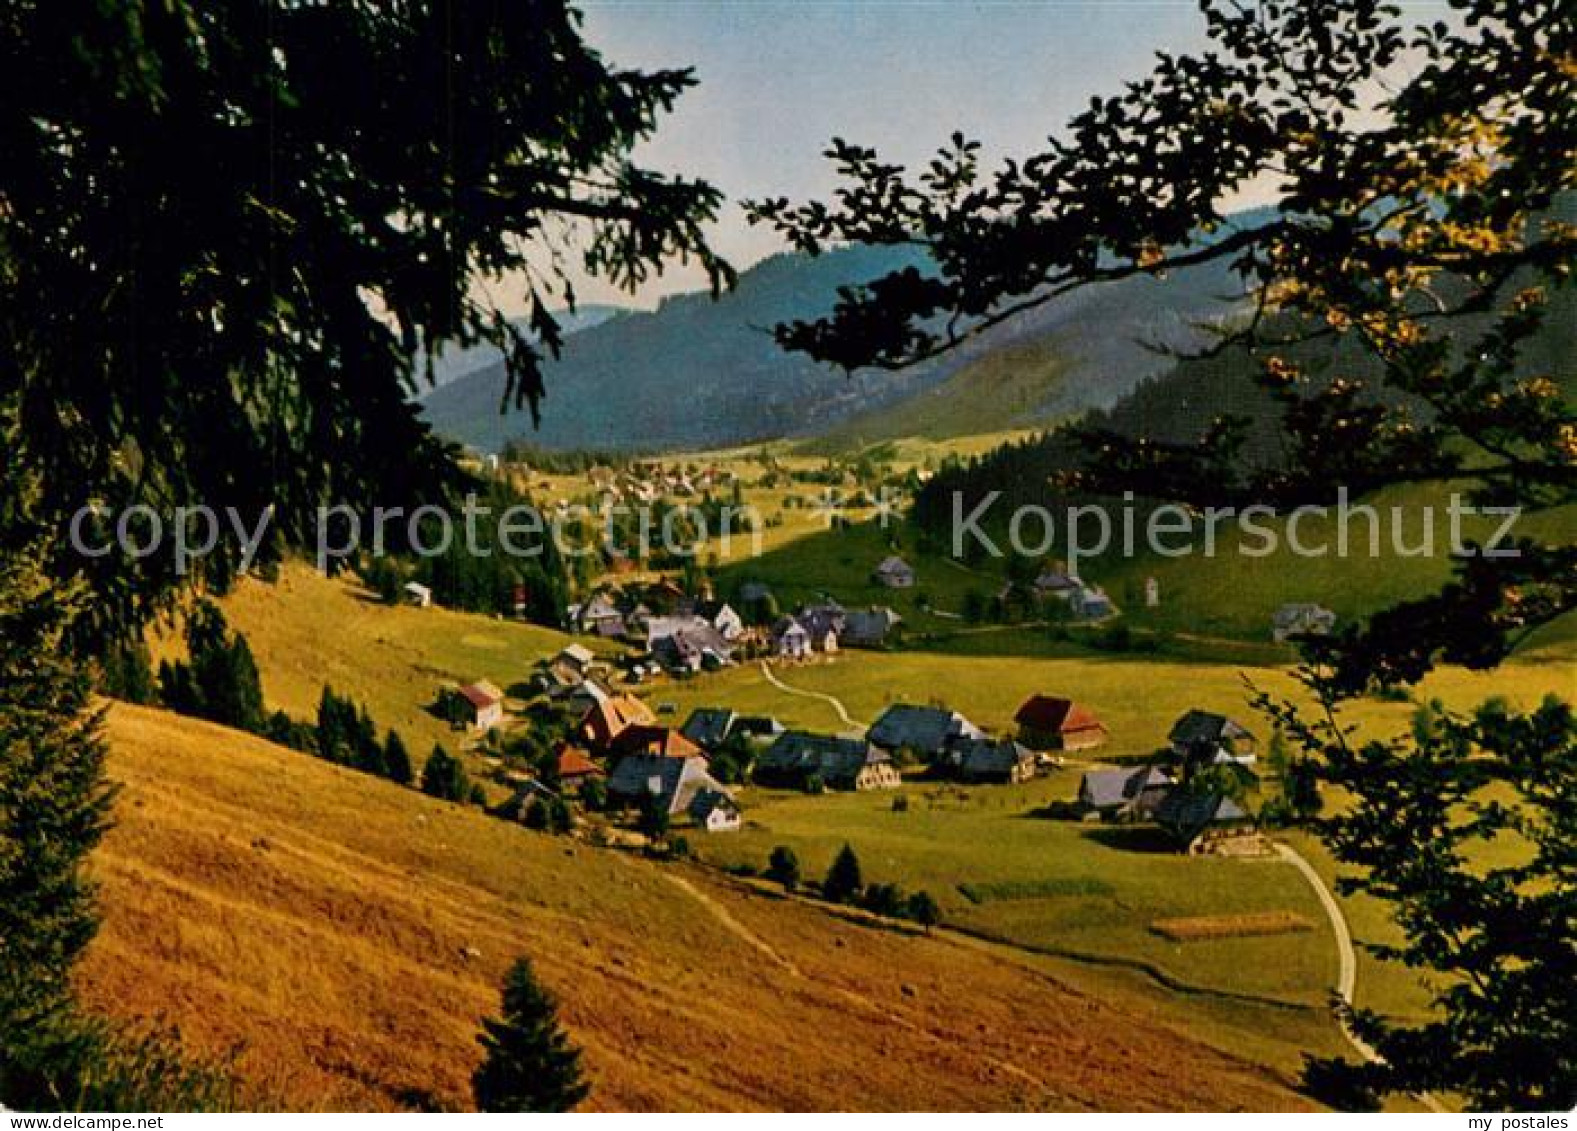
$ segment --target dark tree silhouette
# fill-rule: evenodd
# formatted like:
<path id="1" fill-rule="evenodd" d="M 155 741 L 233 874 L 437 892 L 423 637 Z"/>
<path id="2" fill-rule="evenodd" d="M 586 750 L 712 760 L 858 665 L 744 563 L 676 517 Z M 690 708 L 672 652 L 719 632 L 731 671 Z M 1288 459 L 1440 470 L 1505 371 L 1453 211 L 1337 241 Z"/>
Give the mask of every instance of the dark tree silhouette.
<path id="1" fill-rule="evenodd" d="M 423 768 L 420 783 L 422 791 L 432 797 L 455 802 L 466 800 L 469 794 L 470 784 L 462 764 L 458 759 L 444 751 L 441 746 L 435 745 Z"/>
<path id="2" fill-rule="evenodd" d="M 864 886 L 860 863 L 851 845 L 845 844 L 835 858 L 822 884 L 822 895 L 829 901 L 837 903 L 848 903 L 859 897 Z"/>
<path id="3" fill-rule="evenodd" d="M 386 775 L 391 780 L 402 785 L 410 785 L 414 779 L 413 765 L 404 742 L 396 731 L 389 729 L 384 745 L 384 764 Z"/>
<path id="4" fill-rule="evenodd" d="M 0 52 L 0 398 L 14 402 L 42 475 L 41 520 L 55 522 L 87 502 L 234 505 L 251 521 L 272 505 L 277 544 L 307 539 L 318 504 L 395 505 L 437 500 L 460 477 L 412 402 L 425 362 L 444 342 L 496 344 L 509 362 L 500 401 L 537 408 L 543 361 L 562 347 L 553 307 L 574 302 L 568 273 L 579 265 L 618 284 L 636 286 L 676 257 L 699 261 L 715 286 L 732 278 L 701 235 L 721 199 L 712 186 L 639 167 L 630 155 L 693 80 L 690 72 L 616 70 L 582 41 L 578 15 L 561 0 L 417 0 L 399 5 L 146 3 L 65 3 L 18 4 L 7 13 Z M 134 561 L 119 552 L 97 560 L 65 559 L 58 568 L 92 572 L 95 619 L 135 618 L 178 581 L 169 554 Z M 475 280 L 505 272 L 507 281 L 486 291 L 530 313 L 526 332 L 507 320 Z M 202 567 L 221 580 L 238 561 L 231 538 Z"/>
<path id="5" fill-rule="evenodd" d="M 580 1068 L 580 1055 L 558 1023 L 555 1002 L 537 981 L 528 959 L 518 959 L 505 977 L 501 1018 L 484 1020 L 481 1042 L 486 1058 L 472 1080 L 477 1106 L 484 1112 L 566 1112 L 574 1109 L 590 1093 Z"/>
<path id="6" fill-rule="evenodd" d="M 792 849 L 786 846 L 777 846 L 770 853 L 766 875 L 771 879 L 783 885 L 785 889 L 792 891 L 798 887 L 801 879 L 801 867 L 799 859 Z"/>
<path id="7" fill-rule="evenodd" d="M 928 931 L 941 922 L 941 912 L 936 900 L 927 891 L 916 891 L 909 896 L 906 905 L 906 915 Z"/>
<path id="8" fill-rule="evenodd" d="M 51 1106 L 58 1091 L 72 1089 L 68 1065 L 78 1058 L 70 977 L 73 964 L 95 933 L 98 923 L 92 887 L 81 867 L 106 830 L 112 795 L 103 778 L 104 747 L 100 715 L 90 709 L 91 685 L 87 672 L 65 649 L 66 630 L 85 596 L 79 586 L 63 588 L 51 581 L 46 569 L 50 548 L 29 510 L 38 493 L 35 479 L 9 454 L 0 472 L 0 767 L 0 1101 L 32 1110 Z M 17 438 L 13 421 L 0 415 L 0 444 L 14 454 Z"/>

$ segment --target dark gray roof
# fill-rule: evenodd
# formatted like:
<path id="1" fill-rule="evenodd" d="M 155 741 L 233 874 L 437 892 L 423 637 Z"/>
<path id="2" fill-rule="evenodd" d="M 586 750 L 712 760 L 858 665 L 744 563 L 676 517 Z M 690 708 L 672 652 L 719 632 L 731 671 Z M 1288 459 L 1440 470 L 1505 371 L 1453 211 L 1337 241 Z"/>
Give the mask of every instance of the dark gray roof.
<path id="1" fill-rule="evenodd" d="M 730 655 L 732 648 L 715 627 L 703 618 L 696 616 L 672 616 L 668 617 L 652 617 L 647 624 L 648 643 L 653 652 L 658 652 L 660 644 L 666 640 L 675 641 L 675 647 L 687 651 L 692 648 L 698 651 L 711 651 L 725 659 Z"/>
<path id="2" fill-rule="evenodd" d="M 1289 603 L 1281 606 L 1276 610 L 1273 619 L 1277 626 L 1288 627 L 1307 621 L 1326 622 L 1334 622 L 1336 616 L 1331 610 L 1314 603 Z"/>
<path id="3" fill-rule="evenodd" d="M 843 608 L 834 602 L 805 606 L 796 614 L 796 618 L 818 647 L 829 633 L 842 637 L 848 616 Z"/>
<path id="4" fill-rule="evenodd" d="M 800 776 L 816 773 L 826 781 L 852 780 L 867 765 L 884 763 L 890 760 L 886 753 L 873 747 L 864 740 L 812 734 L 790 730 L 779 736 L 762 754 L 756 764 L 756 773 L 771 776 Z"/>
<path id="5" fill-rule="evenodd" d="M 1096 809 L 1117 808 L 1130 802 L 1147 789 L 1157 789 L 1172 786 L 1172 779 L 1158 767 L 1142 767 L 1138 769 L 1121 769 L 1086 772 L 1081 779 L 1080 799 Z"/>
<path id="6" fill-rule="evenodd" d="M 617 764 L 608 780 L 607 789 L 610 796 L 627 801 L 637 801 L 647 794 L 655 793 L 663 799 L 670 814 L 684 809 L 699 789 L 722 789 L 707 772 L 705 759 L 698 756 L 688 758 L 649 754 L 632 754 L 624 757 Z"/>
<path id="7" fill-rule="evenodd" d="M 737 718 L 735 712 L 726 708 L 698 708 L 692 712 L 680 729 L 680 733 L 698 746 L 709 748 L 719 745 L 729 737 Z"/>
<path id="8" fill-rule="evenodd" d="M 952 740 L 962 737 L 977 737 L 980 732 L 962 716 L 944 708 L 906 704 L 893 704 L 886 709 L 869 730 L 867 736 L 870 742 L 888 750 L 907 748 L 929 756 L 941 754 Z"/>
<path id="9" fill-rule="evenodd" d="M 1035 757 L 1031 751 L 1016 742 L 1005 739 L 972 738 L 961 740 L 954 744 L 953 753 L 957 758 L 959 769 L 967 776 L 981 776 L 1010 775 L 1021 762 L 1033 764 Z"/>
<path id="10" fill-rule="evenodd" d="M 1222 715 L 1195 709 L 1189 711 L 1178 720 L 1168 736 L 1170 742 L 1188 745 L 1211 743 L 1227 740 L 1253 737 L 1250 733 L 1238 724 Z"/>
<path id="11" fill-rule="evenodd" d="M 771 634 L 774 639 L 782 639 L 789 635 L 808 635 L 807 631 L 797 618 L 785 615 L 779 618 L 773 625 L 771 629 Z"/>
<path id="12" fill-rule="evenodd" d="M 778 720 L 769 716 L 737 716 L 734 725 L 734 730 L 756 738 L 775 737 L 783 733 L 785 728 Z"/>
<path id="13" fill-rule="evenodd" d="M 712 811 L 719 808 L 739 813 L 739 806 L 727 793 L 719 789 L 704 787 L 696 790 L 688 806 L 688 814 L 697 821 L 705 821 Z"/>
<path id="14" fill-rule="evenodd" d="M 886 607 L 874 607 L 868 610 L 856 610 L 847 614 L 843 636 L 847 642 L 878 644 L 883 642 L 888 634 L 903 619 L 893 610 Z"/>
<path id="15" fill-rule="evenodd" d="M 1235 801 L 1223 794 L 1199 794 L 1175 789 L 1158 805 L 1155 816 L 1158 824 L 1181 840 L 1190 841 L 1211 825 L 1248 820 L 1248 815 Z"/>

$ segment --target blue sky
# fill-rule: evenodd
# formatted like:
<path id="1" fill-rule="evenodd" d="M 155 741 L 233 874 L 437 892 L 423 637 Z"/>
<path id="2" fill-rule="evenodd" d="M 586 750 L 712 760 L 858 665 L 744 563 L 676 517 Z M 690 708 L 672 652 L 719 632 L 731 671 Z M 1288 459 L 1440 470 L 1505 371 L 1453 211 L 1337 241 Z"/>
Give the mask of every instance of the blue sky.
<path id="1" fill-rule="evenodd" d="M 693 66 L 700 84 L 685 95 L 639 158 L 656 167 L 704 177 L 723 188 L 732 202 L 714 234 L 716 246 L 741 267 L 779 248 L 771 233 L 747 226 L 736 202 L 743 198 L 783 194 L 795 199 L 827 194 L 835 181 L 821 153 L 832 135 L 875 146 L 891 159 L 917 165 L 956 128 L 982 141 L 990 158 L 1032 153 L 1092 96 L 1146 72 L 1156 49 L 1185 50 L 1202 44 L 1201 18 L 1192 0 L 1001 0 L 979 3 L 913 0 L 580 0 L 587 39 L 614 65 L 640 68 Z M 641 294 L 643 305 L 665 292 L 697 288 L 699 277 L 680 270 Z M 582 300 L 630 301 L 593 281 L 579 285 Z"/>
<path id="2" fill-rule="evenodd" d="M 615 0 L 571 0 L 583 12 L 585 36 L 612 64 L 626 68 L 694 67 L 699 85 L 685 95 L 638 158 L 656 168 L 702 177 L 721 187 L 731 201 L 712 234 L 714 245 L 741 269 L 782 247 L 774 235 L 746 224 L 738 201 L 768 196 L 827 197 L 836 181 L 821 154 L 833 135 L 875 147 L 887 158 L 915 167 L 956 129 L 982 142 L 988 168 L 1002 157 L 1033 154 L 1095 95 L 1111 94 L 1150 70 L 1156 51 L 1189 52 L 1206 46 L 1197 0 Z M 662 294 L 702 287 L 699 272 L 672 270 L 633 299 L 595 280 L 576 280 L 580 300 L 651 306 Z M 1414 20 L 1447 16 L 1444 0 L 1399 0 Z M 1267 192 L 1252 186 L 1228 208 L 1261 203 Z"/>

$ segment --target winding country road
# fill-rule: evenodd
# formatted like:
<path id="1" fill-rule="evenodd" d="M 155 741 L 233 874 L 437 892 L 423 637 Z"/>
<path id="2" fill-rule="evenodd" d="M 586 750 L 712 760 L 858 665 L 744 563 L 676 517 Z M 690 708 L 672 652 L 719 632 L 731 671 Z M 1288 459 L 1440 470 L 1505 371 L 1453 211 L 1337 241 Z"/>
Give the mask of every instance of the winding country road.
<path id="1" fill-rule="evenodd" d="M 763 660 L 760 665 L 764 677 L 776 689 L 790 695 L 820 700 L 830 705 L 844 724 L 853 730 L 863 734 L 868 728 L 854 720 L 840 700 L 829 694 L 796 688 L 782 681 L 773 671 L 769 663 Z"/>
<path id="2" fill-rule="evenodd" d="M 1337 984 L 1337 994 L 1347 1006 L 1352 1007 L 1355 999 L 1357 959 L 1349 926 L 1337 900 L 1318 873 L 1304 857 L 1288 845 L 1277 843 L 1273 846 L 1281 858 L 1299 871 L 1310 885 L 1325 911 L 1337 943 L 1339 961 Z M 1339 1019 L 1340 1028 L 1347 1042 L 1367 1061 L 1379 1063 L 1381 1058 L 1375 1049 L 1357 1036 L 1343 1019 Z M 1429 1093 L 1416 1095 L 1419 1102 L 1432 1112 L 1445 1113 L 1445 1109 Z"/>

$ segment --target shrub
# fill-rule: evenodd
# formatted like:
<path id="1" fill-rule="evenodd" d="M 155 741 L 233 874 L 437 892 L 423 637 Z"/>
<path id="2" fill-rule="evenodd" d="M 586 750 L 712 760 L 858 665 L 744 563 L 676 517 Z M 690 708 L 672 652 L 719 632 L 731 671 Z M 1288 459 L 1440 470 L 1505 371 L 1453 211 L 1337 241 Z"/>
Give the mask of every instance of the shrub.
<path id="1" fill-rule="evenodd" d="M 771 852 L 766 873 L 767 877 L 780 884 L 787 890 L 791 891 L 798 887 L 801 879 L 801 866 L 798 858 L 792 849 L 786 846 L 777 846 Z"/>
<path id="2" fill-rule="evenodd" d="M 470 788 L 464 769 L 459 761 L 445 752 L 440 745 L 435 745 L 424 766 L 421 777 L 421 788 L 424 793 L 440 799 L 458 802 L 468 795 Z"/>
<path id="3" fill-rule="evenodd" d="M 822 894 L 827 900 L 837 903 L 846 903 L 858 896 L 864 887 L 860 864 L 857 856 L 850 845 L 846 843 L 835 858 L 822 884 Z"/>

